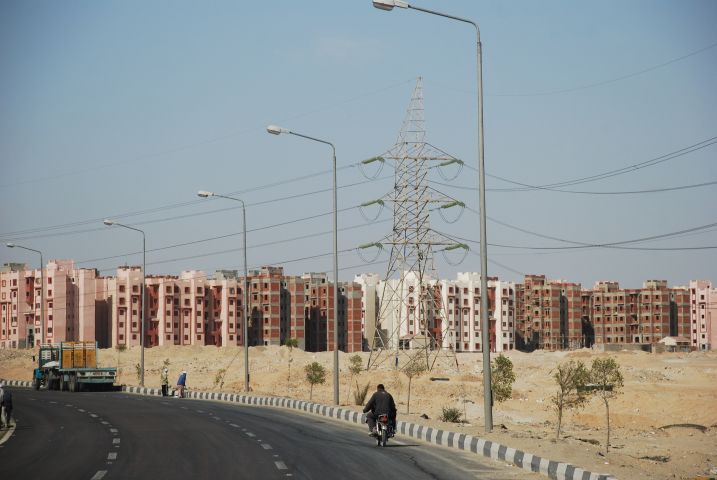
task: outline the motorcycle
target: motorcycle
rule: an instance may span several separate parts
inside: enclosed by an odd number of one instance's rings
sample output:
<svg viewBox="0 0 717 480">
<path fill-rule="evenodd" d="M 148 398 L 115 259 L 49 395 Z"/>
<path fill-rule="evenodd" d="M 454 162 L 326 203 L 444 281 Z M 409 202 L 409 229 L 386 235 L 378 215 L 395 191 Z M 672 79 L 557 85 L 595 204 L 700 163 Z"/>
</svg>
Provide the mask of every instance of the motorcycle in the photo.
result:
<svg viewBox="0 0 717 480">
<path fill-rule="evenodd" d="M 392 427 L 390 423 L 389 416 L 385 414 L 379 415 L 376 423 L 377 433 L 377 446 L 381 446 L 385 447 L 389 438 L 394 436 L 394 432 Z"/>
</svg>

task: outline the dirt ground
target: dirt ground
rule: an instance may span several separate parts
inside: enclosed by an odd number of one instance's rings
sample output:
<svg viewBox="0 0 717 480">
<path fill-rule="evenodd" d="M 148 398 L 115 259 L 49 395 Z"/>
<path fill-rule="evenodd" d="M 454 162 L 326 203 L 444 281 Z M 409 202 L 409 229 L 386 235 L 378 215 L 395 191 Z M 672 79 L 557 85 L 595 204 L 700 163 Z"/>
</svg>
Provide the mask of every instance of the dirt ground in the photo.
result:
<svg viewBox="0 0 717 480">
<path fill-rule="evenodd" d="M 439 359 L 433 371 L 414 379 L 411 385 L 410 414 L 407 414 L 408 378 L 393 368 L 393 359 L 379 357 L 379 368 L 351 378 L 347 368 L 350 354 L 340 353 L 341 373 L 341 403 L 355 409 L 353 394 L 357 385 L 371 384 L 369 396 L 376 383 L 384 383 L 398 403 L 399 419 L 475 435 L 554 460 L 568 462 L 594 472 L 611 474 L 621 479 L 717 478 L 717 352 L 653 354 L 627 351 L 610 354 L 620 365 L 625 381 L 622 393 L 610 403 L 611 449 L 605 454 L 606 421 L 604 404 L 596 398 L 580 411 L 566 413 L 560 440 L 555 438 L 556 416 L 549 401 L 556 388 L 551 372 L 558 364 L 573 359 L 589 363 L 600 354 L 587 350 L 569 352 L 509 352 L 516 375 L 512 398 L 493 407 L 494 430 L 486 435 L 483 418 L 482 358 L 480 354 L 458 354 L 457 358 Z M 188 370 L 188 389 L 238 391 L 243 389 L 243 349 L 233 347 L 173 347 L 145 349 L 145 386 L 159 386 L 163 361 L 169 360 L 170 383 L 175 382 L 180 370 Z M 251 347 L 250 354 L 251 391 L 256 394 L 309 399 L 309 387 L 302 367 L 316 360 L 327 368 L 327 383 L 314 387 L 313 401 L 332 404 L 332 352 L 310 353 L 284 347 Z M 122 351 L 103 349 L 99 355 L 101 366 L 119 366 L 119 384 L 138 385 L 139 348 Z M 31 380 L 33 350 L 0 350 L 0 379 Z M 463 413 L 464 423 L 447 424 L 439 420 L 443 407 L 456 407 Z M 369 353 L 362 353 L 365 366 Z"/>
</svg>

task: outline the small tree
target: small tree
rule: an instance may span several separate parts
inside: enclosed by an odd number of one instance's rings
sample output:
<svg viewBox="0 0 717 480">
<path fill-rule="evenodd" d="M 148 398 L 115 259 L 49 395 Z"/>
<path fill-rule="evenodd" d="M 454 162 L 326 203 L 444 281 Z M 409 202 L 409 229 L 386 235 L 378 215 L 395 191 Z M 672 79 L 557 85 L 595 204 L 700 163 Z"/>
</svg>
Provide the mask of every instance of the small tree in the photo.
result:
<svg viewBox="0 0 717 480">
<path fill-rule="evenodd" d="M 624 384 L 623 377 L 618 363 L 612 358 L 597 358 L 593 360 L 590 372 L 590 380 L 593 394 L 597 396 L 603 400 L 606 410 L 607 431 L 606 454 L 609 454 L 610 436 L 610 426 L 609 401 L 617 396 Z"/>
<path fill-rule="evenodd" d="M 493 398 L 496 402 L 500 403 L 512 397 L 512 385 L 515 381 L 516 377 L 513 371 L 513 365 L 511 359 L 501 354 L 491 363 L 491 381 Z"/>
<path fill-rule="evenodd" d="M 351 387 L 351 383 L 354 377 L 360 374 L 363 368 L 361 355 L 355 354 L 349 358 L 349 365 L 348 367 L 350 374 L 347 391 L 347 403 L 349 402 L 349 398 Z M 357 383 L 357 390 L 359 389 L 358 382 Z"/>
<path fill-rule="evenodd" d="M 572 360 L 566 363 L 558 365 L 553 377 L 558 387 L 556 394 L 550 399 L 557 414 L 557 422 L 556 439 L 560 438 L 562 419 L 564 410 L 576 408 L 580 408 L 589 400 L 585 390 L 585 386 L 589 381 L 589 371 L 581 361 L 576 362 Z"/>
<path fill-rule="evenodd" d="M 305 367 L 306 378 L 310 385 L 310 402 L 312 399 L 313 393 L 313 389 L 314 385 L 319 384 L 325 383 L 326 377 L 326 371 L 324 367 L 317 362 L 310 363 L 312 364 L 307 364 Z"/>
<path fill-rule="evenodd" d="M 120 354 L 126 350 L 126 345 L 124 344 L 116 344 L 115 348 L 117 352 L 117 381 L 119 384 L 121 377 L 120 358 Z"/>
<path fill-rule="evenodd" d="M 411 387 L 413 378 L 419 376 L 424 373 L 427 369 L 426 365 L 423 361 L 423 357 L 417 356 L 412 358 L 403 370 L 408 379 L 408 387 L 407 410 L 407 414 L 410 414 L 410 407 Z"/>
<path fill-rule="evenodd" d="M 293 352 L 293 348 L 298 348 L 299 343 L 297 338 L 288 337 L 283 344 L 289 348 L 288 368 L 287 381 L 287 393 L 290 389 L 291 377 L 291 367 L 293 360 L 292 354 Z"/>
</svg>

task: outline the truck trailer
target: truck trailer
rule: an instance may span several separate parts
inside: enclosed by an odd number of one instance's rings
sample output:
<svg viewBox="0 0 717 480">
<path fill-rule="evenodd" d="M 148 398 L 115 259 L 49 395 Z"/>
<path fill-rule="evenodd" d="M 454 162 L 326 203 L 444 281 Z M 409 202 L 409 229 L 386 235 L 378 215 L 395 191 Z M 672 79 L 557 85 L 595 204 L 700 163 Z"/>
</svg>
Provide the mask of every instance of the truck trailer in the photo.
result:
<svg viewBox="0 0 717 480">
<path fill-rule="evenodd" d="M 62 342 L 57 344 L 42 344 L 39 351 L 38 364 L 34 371 L 33 378 L 33 386 L 37 391 L 42 387 L 53 390 L 77 392 L 95 387 L 108 389 L 114 385 L 116 374 L 116 368 L 97 368 L 97 342 Z"/>
</svg>

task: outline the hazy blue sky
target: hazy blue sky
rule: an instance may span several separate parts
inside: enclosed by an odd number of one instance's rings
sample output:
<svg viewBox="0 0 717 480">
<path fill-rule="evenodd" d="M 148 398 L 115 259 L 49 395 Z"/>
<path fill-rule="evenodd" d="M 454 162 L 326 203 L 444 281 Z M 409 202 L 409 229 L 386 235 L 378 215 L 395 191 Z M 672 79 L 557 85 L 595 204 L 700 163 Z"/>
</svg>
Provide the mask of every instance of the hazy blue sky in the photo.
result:
<svg viewBox="0 0 717 480">
<path fill-rule="evenodd" d="M 44 251 L 45 259 L 71 259 L 110 275 L 118 265 L 141 263 L 141 238 L 136 232 L 101 224 L 106 217 L 146 230 L 148 273 L 177 273 L 186 269 L 241 268 L 241 211 L 235 201 L 197 199 L 197 189 L 236 194 L 246 200 L 250 267 L 279 263 L 291 274 L 331 270 L 330 148 L 295 137 L 267 135 L 265 125 L 273 123 L 336 143 L 339 189 L 339 250 L 349 250 L 384 236 L 391 230 L 390 211 L 384 210 L 376 223 L 367 223 L 355 207 L 390 190 L 392 170 L 386 167 L 376 180 L 368 183 L 355 163 L 386 151 L 395 142 L 418 75 L 423 77 L 428 141 L 467 163 L 457 179 L 435 187 L 477 211 L 475 59 L 474 33 L 471 26 L 410 10 L 379 11 L 368 0 L 239 2 L 151 1 L 5 1 L 0 4 L 0 238 Z M 591 286 L 597 280 L 617 280 L 627 287 L 639 287 L 644 279 L 660 278 L 679 285 L 698 278 L 717 280 L 717 249 L 684 249 L 717 245 L 717 185 L 665 190 L 717 181 L 717 91 L 717 1 L 703 1 L 440 1 L 418 0 L 416 5 L 474 19 L 482 28 L 484 67 L 489 274 L 519 282 L 522 273 L 541 273 Z M 452 225 L 437 216 L 431 222 L 436 229 L 463 238 L 478 240 L 478 215 L 468 210 Z M 387 255 L 380 255 L 378 264 L 366 265 L 354 251 L 340 255 L 341 280 L 363 271 L 385 272 Z M 453 278 L 456 271 L 479 271 L 478 244 L 472 244 L 473 253 L 455 267 L 436 255 L 442 277 Z M 551 185 L 640 165 L 621 174 L 556 188 L 574 193 L 542 189 L 515 190 L 516 184 Z M 639 249 L 573 248 L 575 243 L 604 244 L 660 236 L 700 227 L 693 232 L 620 245 Z M 2 247 L 0 262 L 20 261 L 38 265 L 36 254 Z M 678 150 L 685 155 L 660 158 Z"/>
</svg>

